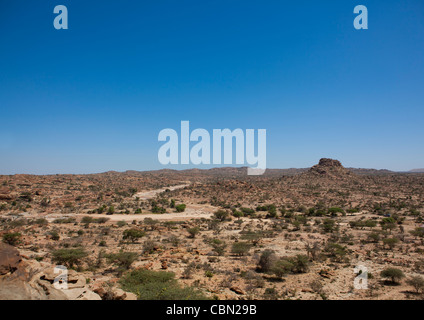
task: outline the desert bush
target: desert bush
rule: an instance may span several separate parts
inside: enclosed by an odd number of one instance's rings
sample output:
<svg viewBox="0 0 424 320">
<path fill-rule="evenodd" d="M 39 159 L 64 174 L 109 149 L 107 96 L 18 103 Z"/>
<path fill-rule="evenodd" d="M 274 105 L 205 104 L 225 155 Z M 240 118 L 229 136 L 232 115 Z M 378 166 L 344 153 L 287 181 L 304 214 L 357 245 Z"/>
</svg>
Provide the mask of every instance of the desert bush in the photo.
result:
<svg viewBox="0 0 424 320">
<path fill-rule="evenodd" d="M 118 221 L 117 224 L 118 227 L 122 227 L 127 225 L 128 224 L 124 221 Z"/>
<path fill-rule="evenodd" d="M 306 243 L 306 249 L 308 256 L 310 256 L 312 260 L 316 260 L 317 259 L 320 252 L 320 248 L 321 248 L 319 243 L 317 242 L 313 242 L 315 243 Z"/>
<path fill-rule="evenodd" d="M 163 207 L 158 205 L 158 202 L 154 200 L 151 200 L 151 209 L 152 213 L 155 213 L 162 214 L 166 212 L 166 209 Z"/>
<path fill-rule="evenodd" d="M 376 232 L 372 232 L 367 235 L 368 240 L 372 242 L 377 243 L 380 241 L 380 234 Z"/>
<path fill-rule="evenodd" d="M 274 273 L 277 277 L 281 277 L 288 273 L 304 273 L 308 271 L 309 261 L 306 255 L 297 255 L 293 257 L 284 257 L 279 259 L 273 263 L 270 269 L 272 273 Z"/>
<path fill-rule="evenodd" d="M 342 215 L 345 215 L 345 211 L 341 208 L 337 207 L 332 207 L 328 209 L 328 213 L 334 216 L 335 215 L 337 215 L 337 213 L 342 213 Z"/>
<path fill-rule="evenodd" d="M 60 237 L 59 233 L 55 230 L 51 231 L 50 230 L 49 234 L 52 240 L 57 241 L 61 238 Z"/>
<path fill-rule="evenodd" d="M 89 224 L 93 222 L 94 220 L 94 218 L 89 216 L 84 216 L 81 221 L 81 223 L 85 224 Z"/>
<path fill-rule="evenodd" d="M 396 220 L 394 218 L 390 217 L 385 217 L 387 218 L 383 218 L 380 222 L 381 226 L 383 230 L 392 230 L 396 228 Z"/>
<path fill-rule="evenodd" d="M 168 238 L 168 242 L 170 242 L 173 246 L 177 247 L 181 242 L 181 240 L 176 235 L 172 235 Z"/>
<path fill-rule="evenodd" d="M 150 218 L 146 218 L 143 220 L 143 224 L 150 227 L 152 231 L 153 230 L 157 227 L 158 223 L 159 225 L 159 220 L 154 219 Z"/>
<path fill-rule="evenodd" d="M 246 242 L 234 242 L 232 246 L 231 252 L 236 255 L 241 256 L 242 256 L 246 255 L 249 251 L 252 245 Z"/>
<path fill-rule="evenodd" d="M 274 287 L 269 287 L 271 288 L 266 288 L 264 292 L 263 298 L 266 300 L 277 300 L 280 296 L 276 288 Z"/>
<path fill-rule="evenodd" d="M 239 218 L 244 216 L 244 213 L 240 211 L 234 209 L 232 215 L 237 218 Z"/>
<path fill-rule="evenodd" d="M 254 245 L 258 244 L 258 243 L 263 236 L 264 235 L 260 232 L 256 232 L 251 230 L 246 230 L 248 231 L 243 231 L 239 234 L 241 234 L 241 239 L 249 241 Z"/>
<path fill-rule="evenodd" d="M 333 261 L 340 262 L 344 261 L 345 258 L 347 254 L 347 248 L 336 243 L 328 243 L 325 248 L 324 250 L 329 256 Z"/>
<path fill-rule="evenodd" d="M 285 258 L 280 258 L 274 263 L 273 264 L 271 268 L 271 272 L 277 276 L 277 277 L 281 278 L 285 275 L 291 272 L 294 266 L 292 262 L 289 259 Z"/>
<path fill-rule="evenodd" d="M 99 242 L 99 247 L 106 247 L 107 245 L 106 241 L 104 240 L 103 240 Z"/>
<path fill-rule="evenodd" d="M 407 280 L 407 284 L 413 286 L 417 293 L 418 293 L 422 292 L 424 289 L 424 278 L 421 276 L 414 276 Z"/>
<path fill-rule="evenodd" d="M 416 227 L 414 230 L 410 231 L 411 235 L 414 235 L 412 236 L 419 238 L 417 237 L 424 238 L 424 228 L 420 227 Z"/>
<path fill-rule="evenodd" d="M 143 244 L 143 253 L 146 254 L 150 254 L 154 252 L 158 247 L 158 245 L 155 241 L 151 240 L 146 240 Z"/>
<path fill-rule="evenodd" d="M 242 213 L 243 211 L 243 214 L 247 215 L 251 215 L 255 213 L 255 210 L 250 208 L 241 207 L 240 210 Z"/>
<path fill-rule="evenodd" d="M 33 223 L 37 225 L 43 226 L 48 225 L 48 221 L 47 220 L 43 218 L 40 218 L 33 221 Z"/>
<path fill-rule="evenodd" d="M 335 229 L 335 220 L 328 218 L 326 219 L 324 219 L 322 224 L 320 225 L 324 232 L 329 233 L 333 232 Z"/>
<path fill-rule="evenodd" d="M 323 286 L 322 282 L 318 280 L 315 280 L 310 283 L 310 288 L 315 292 L 319 294 L 322 293 Z"/>
<path fill-rule="evenodd" d="M 184 212 L 186 208 L 186 205 L 184 204 L 180 204 L 176 206 L 175 207 L 176 211 L 179 213 Z"/>
<path fill-rule="evenodd" d="M 67 224 L 74 223 L 76 222 L 75 218 L 71 218 L 72 217 L 68 218 L 59 218 L 54 220 L 53 223 L 60 224 Z"/>
<path fill-rule="evenodd" d="M 228 211 L 224 210 L 217 210 L 214 214 L 214 218 L 219 221 L 222 222 L 226 220 L 229 216 L 229 215 Z"/>
<path fill-rule="evenodd" d="M 399 269 L 395 268 L 387 268 L 383 270 L 380 275 L 384 278 L 390 278 L 392 283 L 396 284 L 399 283 L 400 280 L 405 277 L 404 273 Z"/>
<path fill-rule="evenodd" d="M 227 244 L 223 241 L 219 239 L 213 239 L 210 244 L 213 248 L 213 250 L 218 254 L 216 255 L 220 256 L 224 255 L 225 251 L 225 249 L 227 246 Z"/>
<path fill-rule="evenodd" d="M 139 300 L 201 300 L 206 299 L 204 294 L 192 287 L 181 287 L 175 278 L 175 274 L 171 272 L 159 271 L 155 271 L 139 269 L 140 270 L 135 270 L 123 277 L 120 281 L 123 290 L 135 293 Z"/>
<path fill-rule="evenodd" d="M 131 265 L 137 258 L 137 253 L 133 252 L 125 252 L 121 251 L 123 252 L 109 254 L 105 256 L 107 259 L 109 263 L 111 263 L 116 264 L 118 268 L 115 270 L 120 274 L 129 269 Z"/>
<path fill-rule="evenodd" d="M 102 218 L 95 219 L 94 222 L 99 224 L 103 224 L 110 220 L 111 219 L 104 217 L 100 217 Z"/>
<path fill-rule="evenodd" d="M 195 238 L 198 233 L 200 232 L 200 228 L 198 227 L 195 227 L 187 229 L 188 233 L 189 233 L 191 238 Z"/>
<path fill-rule="evenodd" d="M 292 264 L 293 262 L 293 267 L 292 272 L 297 273 L 303 273 L 307 272 L 309 265 L 309 260 L 307 256 L 303 255 L 296 255 L 295 257 L 291 259 Z"/>
<path fill-rule="evenodd" d="M 388 246 L 390 250 L 391 249 L 392 250 L 399 241 L 399 239 L 397 238 L 387 238 L 383 239 L 383 241 L 384 245 Z"/>
<path fill-rule="evenodd" d="M 69 249 L 65 248 L 63 249 L 59 249 L 52 252 L 52 261 L 58 263 L 58 264 L 62 264 L 71 268 L 75 265 L 78 265 L 83 261 L 81 260 L 88 256 L 88 254 L 83 248 Z"/>
<path fill-rule="evenodd" d="M 115 209 L 114 206 L 110 206 L 108 209 L 107 214 L 109 215 L 113 215 L 115 213 Z"/>
<path fill-rule="evenodd" d="M 266 272 L 265 273 L 270 271 L 277 258 L 274 251 L 273 250 L 265 249 L 260 256 L 257 266 L 257 269 L 262 272 Z"/>
<path fill-rule="evenodd" d="M 4 234 L 2 238 L 3 238 L 3 242 L 7 243 L 8 244 L 13 246 L 18 245 L 21 241 L 22 236 L 21 233 L 17 232 L 13 232 L 15 233 L 8 233 Z"/>
<path fill-rule="evenodd" d="M 130 228 L 132 229 L 128 229 L 123 232 L 123 239 L 125 240 L 129 240 L 134 243 L 139 239 L 145 235 L 145 233 L 144 232 L 140 230 L 135 228 Z"/>
<path fill-rule="evenodd" d="M 184 279 L 191 279 L 194 271 L 195 269 L 195 267 L 193 263 L 189 263 L 191 264 L 187 265 L 183 272 L 181 277 Z"/>
</svg>

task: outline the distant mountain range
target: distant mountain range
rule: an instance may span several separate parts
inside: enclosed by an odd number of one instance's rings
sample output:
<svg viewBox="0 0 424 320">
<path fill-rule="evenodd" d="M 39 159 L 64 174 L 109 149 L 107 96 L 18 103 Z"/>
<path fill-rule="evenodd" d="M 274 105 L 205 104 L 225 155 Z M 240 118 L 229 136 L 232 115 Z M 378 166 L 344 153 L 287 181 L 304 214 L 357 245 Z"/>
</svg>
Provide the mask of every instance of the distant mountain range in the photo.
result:
<svg viewBox="0 0 424 320">
<path fill-rule="evenodd" d="M 409 172 L 414 173 L 424 173 L 424 168 L 420 168 L 422 169 L 414 169 L 409 171 Z"/>
</svg>

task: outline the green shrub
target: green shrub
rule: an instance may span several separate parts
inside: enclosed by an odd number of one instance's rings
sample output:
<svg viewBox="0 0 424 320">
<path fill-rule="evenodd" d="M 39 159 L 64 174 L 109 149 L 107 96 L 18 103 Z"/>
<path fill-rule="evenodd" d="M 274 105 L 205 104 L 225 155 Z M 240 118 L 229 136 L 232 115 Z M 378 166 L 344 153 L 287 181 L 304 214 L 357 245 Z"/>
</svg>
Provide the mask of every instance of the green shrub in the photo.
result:
<svg viewBox="0 0 424 320">
<path fill-rule="evenodd" d="M 387 268 L 381 272 L 381 276 L 384 278 L 390 278 L 392 283 L 397 284 L 401 279 L 405 277 L 404 273 L 399 269 L 395 268 Z"/>
<path fill-rule="evenodd" d="M 20 243 L 21 241 L 22 236 L 21 233 L 17 232 L 13 233 L 7 233 L 3 235 L 3 242 L 4 242 L 10 245 L 14 246 Z"/>
<path fill-rule="evenodd" d="M 336 229 L 335 226 L 335 221 L 331 219 L 328 218 L 323 220 L 323 225 L 322 223 L 321 227 L 325 233 L 331 233 Z"/>
<path fill-rule="evenodd" d="M 263 251 L 259 259 L 257 269 L 262 272 L 269 272 L 271 269 L 276 260 L 275 252 L 272 250 L 267 249 Z"/>
<path fill-rule="evenodd" d="M 119 274 L 129 269 L 131 265 L 137 258 L 137 253 L 133 252 L 118 252 L 120 253 L 115 253 L 106 255 L 106 257 L 109 263 L 113 263 L 117 265 L 118 266 L 117 270 Z"/>
<path fill-rule="evenodd" d="M 192 228 L 187 229 L 188 233 L 189 232 L 191 238 L 195 238 L 198 233 L 200 232 L 200 228 L 198 227 L 194 227 Z"/>
<path fill-rule="evenodd" d="M 115 213 L 115 209 L 114 206 L 110 206 L 108 209 L 107 214 L 109 215 L 113 215 Z"/>
<path fill-rule="evenodd" d="M 94 220 L 94 218 L 89 216 L 84 216 L 81 221 L 81 223 L 88 224 L 92 223 Z"/>
<path fill-rule="evenodd" d="M 219 239 L 214 239 L 211 241 L 211 245 L 218 256 L 220 256 L 224 255 L 225 251 L 225 249 L 227 246 L 227 244 L 223 241 Z"/>
<path fill-rule="evenodd" d="M 118 221 L 117 224 L 118 227 L 122 227 L 127 225 L 128 224 L 124 221 Z"/>
<path fill-rule="evenodd" d="M 237 218 L 239 218 L 244 216 L 244 213 L 235 209 L 234 208 L 232 215 Z"/>
<path fill-rule="evenodd" d="M 111 219 L 104 217 L 100 217 L 102 218 L 95 219 L 94 222 L 100 224 L 106 223 L 106 222 L 110 220 Z"/>
<path fill-rule="evenodd" d="M 224 210 L 217 210 L 214 214 L 214 218 L 217 220 L 221 222 L 225 221 L 228 217 L 229 215 L 228 211 Z"/>
<path fill-rule="evenodd" d="M 395 246 L 399 241 L 399 239 L 395 238 L 387 238 L 383 239 L 384 246 L 385 245 L 386 245 L 391 249 L 393 249 Z"/>
<path fill-rule="evenodd" d="M 176 206 L 175 207 L 176 211 L 180 213 L 185 211 L 186 207 L 186 205 L 184 204 L 180 204 Z"/>
<path fill-rule="evenodd" d="M 337 213 L 342 213 L 342 215 L 345 215 L 345 211 L 341 208 L 337 207 L 332 207 L 328 209 L 328 213 L 332 215 L 337 215 Z"/>
<path fill-rule="evenodd" d="M 135 270 L 123 277 L 120 281 L 122 289 L 136 294 L 139 300 L 202 300 L 206 299 L 204 294 L 192 287 L 181 287 L 175 278 L 175 274 L 171 272 L 159 271 L 155 271 L 139 269 L 140 270 Z"/>
<path fill-rule="evenodd" d="M 144 236 L 145 234 L 144 232 L 138 229 L 134 228 L 130 229 L 128 229 L 123 232 L 123 239 L 125 240 L 129 240 L 134 243 L 140 238 Z"/>
<path fill-rule="evenodd" d="M 65 249 L 59 249 L 52 252 L 52 261 L 57 263 L 62 264 L 71 268 L 75 265 L 79 265 L 80 264 L 82 259 L 88 256 L 88 254 L 85 250 L 81 248 L 71 249 L 63 248 Z"/>
<path fill-rule="evenodd" d="M 49 233 L 52 240 L 57 241 L 60 239 L 60 236 L 58 232 L 54 230 Z"/>
<path fill-rule="evenodd" d="M 242 213 L 243 212 L 246 215 L 250 215 L 255 213 L 255 210 L 250 208 L 241 207 L 240 209 Z"/>
<path fill-rule="evenodd" d="M 339 244 L 335 243 L 328 243 L 324 249 L 325 251 L 333 261 L 340 262 L 344 261 L 347 254 L 348 253 L 347 248 Z"/>
<path fill-rule="evenodd" d="M 247 254 L 251 247 L 251 244 L 250 244 L 246 242 L 236 242 L 234 243 L 233 243 L 231 251 L 232 253 L 239 256 L 243 256 Z"/>
<path fill-rule="evenodd" d="M 287 274 L 291 272 L 294 266 L 292 262 L 285 258 L 281 258 L 274 263 L 271 268 L 272 273 L 273 273 L 278 277 L 280 278 Z"/>
<path fill-rule="evenodd" d="M 413 276 L 413 277 L 407 280 L 407 284 L 413 286 L 417 293 L 419 293 L 423 291 L 424 289 L 424 278 L 421 276 Z"/>
</svg>

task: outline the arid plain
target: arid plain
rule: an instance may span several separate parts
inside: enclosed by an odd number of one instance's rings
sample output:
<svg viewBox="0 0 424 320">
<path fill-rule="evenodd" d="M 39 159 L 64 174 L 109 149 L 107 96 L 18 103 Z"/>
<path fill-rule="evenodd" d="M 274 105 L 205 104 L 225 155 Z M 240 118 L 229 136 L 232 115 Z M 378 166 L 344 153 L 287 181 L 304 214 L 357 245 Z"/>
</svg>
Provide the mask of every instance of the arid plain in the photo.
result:
<svg viewBox="0 0 424 320">
<path fill-rule="evenodd" d="M 383 170 L 345 168 L 338 160 L 321 159 L 316 166 L 300 169 L 270 169 L 262 176 L 248 176 L 245 168 L 220 168 L 205 170 L 194 169 L 181 171 L 175 170 L 111 172 L 87 175 L 16 175 L 0 177 L 0 299 L 101 299 L 105 300 L 160 299 L 303 299 L 314 300 L 423 299 L 424 279 L 424 173 L 399 173 Z M 67 289 L 59 289 L 55 280 L 59 275 L 53 268 L 63 264 L 68 271 Z"/>
</svg>

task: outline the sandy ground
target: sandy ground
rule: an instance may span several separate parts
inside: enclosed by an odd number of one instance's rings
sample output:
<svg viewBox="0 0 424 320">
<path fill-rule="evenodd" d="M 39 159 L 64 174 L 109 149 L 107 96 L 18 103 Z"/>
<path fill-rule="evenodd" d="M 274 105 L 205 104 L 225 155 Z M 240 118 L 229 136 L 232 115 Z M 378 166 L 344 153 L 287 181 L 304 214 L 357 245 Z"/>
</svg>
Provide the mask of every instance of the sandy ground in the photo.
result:
<svg viewBox="0 0 424 320">
<path fill-rule="evenodd" d="M 169 221 L 181 221 L 200 218 L 210 218 L 212 214 L 219 208 L 208 205 L 188 204 L 184 212 L 180 213 L 175 212 L 162 214 L 154 214 L 150 213 L 142 214 L 115 214 L 111 215 L 101 214 L 95 214 L 95 218 L 105 217 L 110 219 L 110 221 L 141 221 L 148 217 L 156 220 Z M 158 194 L 165 191 L 166 189 L 173 190 L 184 188 L 190 184 L 182 184 L 175 186 L 136 193 L 133 198 L 137 197 L 141 200 L 145 201 L 154 198 Z M 80 217 L 87 216 L 87 214 L 78 214 L 70 213 L 66 214 L 60 213 L 54 213 L 52 214 L 39 214 L 35 215 L 40 218 L 41 216 L 51 222 L 58 218 L 75 217 Z M 29 218 L 34 215 L 29 212 L 19 214 L 19 216 Z"/>
<path fill-rule="evenodd" d="M 132 220 L 141 221 L 147 218 L 151 218 L 156 220 L 160 220 L 177 221 L 194 219 L 199 218 L 209 218 L 212 216 L 213 212 L 217 210 L 217 208 L 212 206 L 204 205 L 192 205 L 188 204 L 186 210 L 181 213 L 174 212 L 176 213 L 154 214 L 116 214 L 112 215 L 98 214 L 95 215 L 96 218 L 105 217 L 110 219 L 110 221 L 134 221 Z M 76 214 L 71 216 L 79 217 L 86 216 L 86 214 Z"/>
<path fill-rule="evenodd" d="M 112 215 L 100 214 L 95 214 L 96 218 L 105 217 L 110 219 L 110 221 L 134 221 L 132 220 L 141 221 L 147 218 L 151 218 L 157 220 L 177 221 L 193 219 L 200 218 L 210 218 L 212 215 L 218 208 L 209 205 L 187 204 L 186 210 L 184 212 L 180 213 L 175 212 L 171 213 L 159 214 L 117 214 Z M 182 184 L 175 186 L 136 193 L 133 197 L 135 198 L 137 197 L 141 200 L 145 201 L 154 198 L 158 194 L 165 191 L 166 189 L 173 190 L 180 189 L 189 186 L 189 184 Z M 68 216 L 79 217 L 86 216 L 86 214 L 73 214 Z M 55 218 L 63 217 L 63 215 L 58 215 Z M 49 218 L 53 218 L 51 214 Z"/>
<path fill-rule="evenodd" d="M 154 198 L 156 195 L 168 189 L 172 191 L 174 190 L 183 188 L 189 186 L 189 184 L 183 184 L 181 185 L 177 185 L 175 186 L 158 189 L 147 191 L 140 192 L 133 195 L 135 196 L 132 197 L 137 198 L 137 197 L 141 200 L 146 200 Z"/>
</svg>

